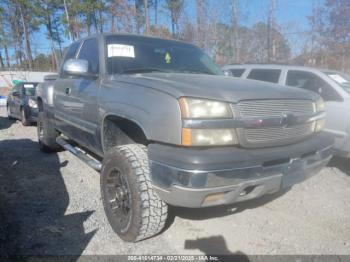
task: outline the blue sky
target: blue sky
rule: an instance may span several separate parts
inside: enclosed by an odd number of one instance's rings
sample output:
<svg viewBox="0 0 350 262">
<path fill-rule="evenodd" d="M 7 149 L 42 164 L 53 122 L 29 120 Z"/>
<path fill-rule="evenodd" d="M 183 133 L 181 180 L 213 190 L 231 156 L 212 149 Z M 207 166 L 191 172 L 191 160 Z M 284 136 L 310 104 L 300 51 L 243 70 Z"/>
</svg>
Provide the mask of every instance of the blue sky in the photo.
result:
<svg viewBox="0 0 350 262">
<path fill-rule="evenodd" d="M 281 28 L 281 31 L 285 34 L 291 45 L 293 53 L 297 54 L 303 46 L 303 38 L 300 39 L 301 34 L 294 34 L 297 32 L 304 32 L 309 29 L 309 25 L 307 17 L 311 15 L 313 3 L 325 1 L 323 0 L 276 0 L 277 4 L 276 9 L 276 19 Z M 239 8 L 240 23 L 248 27 L 260 21 L 266 22 L 267 18 L 267 13 L 269 4 L 269 0 L 238 0 Z M 44 28 L 43 28 L 38 32 L 32 35 L 32 40 L 36 39 L 38 41 L 32 41 L 33 45 L 32 49 L 35 54 L 40 53 L 46 53 L 50 52 L 49 42 L 47 41 Z M 222 22 L 228 23 L 230 18 L 230 0 L 208 0 L 210 4 L 218 14 Z M 195 0 L 185 0 L 185 11 L 192 20 L 196 21 L 196 15 Z M 170 19 L 160 20 L 160 23 L 170 24 Z M 69 45 L 69 40 L 65 38 L 65 45 Z"/>
</svg>

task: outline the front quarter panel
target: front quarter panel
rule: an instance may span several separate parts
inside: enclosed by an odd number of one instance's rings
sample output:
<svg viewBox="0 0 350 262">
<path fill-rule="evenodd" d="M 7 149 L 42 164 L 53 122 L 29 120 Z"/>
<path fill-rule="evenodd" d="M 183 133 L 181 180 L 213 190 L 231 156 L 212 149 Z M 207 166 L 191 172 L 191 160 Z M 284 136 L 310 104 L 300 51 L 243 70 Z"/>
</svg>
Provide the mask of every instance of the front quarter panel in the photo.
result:
<svg viewBox="0 0 350 262">
<path fill-rule="evenodd" d="M 180 108 L 177 99 L 167 94 L 149 87 L 129 83 L 114 81 L 103 81 L 101 87 L 99 99 L 100 109 L 101 125 L 106 116 L 112 115 L 128 119 L 139 125 L 143 130 L 148 140 L 177 145 L 181 144 L 181 117 Z"/>
</svg>

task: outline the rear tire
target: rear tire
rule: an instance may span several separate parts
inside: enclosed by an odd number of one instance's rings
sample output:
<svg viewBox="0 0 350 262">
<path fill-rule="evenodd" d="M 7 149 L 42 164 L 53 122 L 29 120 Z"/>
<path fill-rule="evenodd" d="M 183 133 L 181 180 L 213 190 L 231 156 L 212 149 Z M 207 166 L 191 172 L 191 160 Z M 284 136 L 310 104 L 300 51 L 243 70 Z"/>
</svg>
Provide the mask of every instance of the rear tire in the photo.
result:
<svg viewBox="0 0 350 262">
<path fill-rule="evenodd" d="M 137 144 L 128 144 L 130 145 L 117 146 L 108 151 L 103 161 L 100 180 L 101 192 L 102 200 L 107 218 L 112 228 L 122 240 L 129 242 L 136 242 L 153 236 L 159 233 L 163 228 L 165 224 L 167 216 L 167 204 L 161 200 L 152 187 L 149 172 L 149 168 L 147 150 L 145 146 Z"/>
<path fill-rule="evenodd" d="M 37 128 L 37 132 L 40 151 L 44 152 L 46 153 L 59 151 L 62 148 L 56 143 L 56 139 L 59 135 L 59 132 L 56 131 L 53 124 L 47 116 L 47 113 L 43 111 L 38 112 Z"/>
<path fill-rule="evenodd" d="M 11 106 L 7 105 L 7 111 L 8 119 L 11 120 L 15 120 L 15 118 L 11 116 L 11 112 L 10 107 Z"/>
<path fill-rule="evenodd" d="M 21 112 L 21 121 L 23 126 L 29 126 L 31 125 L 31 121 L 26 117 L 26 115 L 25 111 L 22 107 Z"/>
</svg>

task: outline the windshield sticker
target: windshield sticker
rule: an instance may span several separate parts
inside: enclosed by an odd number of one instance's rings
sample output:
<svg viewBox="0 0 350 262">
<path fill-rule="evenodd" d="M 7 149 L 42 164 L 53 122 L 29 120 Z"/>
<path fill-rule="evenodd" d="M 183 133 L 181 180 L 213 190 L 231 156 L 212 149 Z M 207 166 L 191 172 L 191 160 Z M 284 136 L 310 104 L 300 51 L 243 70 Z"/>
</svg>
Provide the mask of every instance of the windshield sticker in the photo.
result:
<svg viewBox="0 0 350 262">
<path fill-rule="evenodd" d="M 24 88 L 34 88 L 34 85 L 32 84 L 24 84 Z"/>
<path fill-rule="evenodd" d="M 341 84 L 344 84 L 349 82 L 341 76 L 337 74 L 333 74 L 328 76 L 330 77 L 337 82 Z"/>
<path fill-rule="evenodd" d="M 165 56 L 165 60 L 167 64 L 170 64 L 171 62 L 171 56 L 169 52 L 167 52 Z"/>
<path fill-rule="evenodd" d="M 134 46 L 118 44 L 110 44 L 109 43 L 107 53 L 108 51 L 108 57 L 124 57 L 135 58 Z"/>
</svg>

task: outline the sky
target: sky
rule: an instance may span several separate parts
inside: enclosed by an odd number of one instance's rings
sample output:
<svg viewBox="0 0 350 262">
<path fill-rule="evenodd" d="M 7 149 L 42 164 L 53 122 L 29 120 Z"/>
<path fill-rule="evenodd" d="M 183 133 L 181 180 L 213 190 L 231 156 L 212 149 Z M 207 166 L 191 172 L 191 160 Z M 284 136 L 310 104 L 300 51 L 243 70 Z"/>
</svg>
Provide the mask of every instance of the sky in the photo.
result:
<svg viewBox="0 0 350 262">
<path fill-rule="evenodd" d="M 277 4 L 276 9 L 276 20 L 281 30 L 286 36 L 292 47 L 292 54 L 296 55 L 301 50 L 303 43 L 300 32 L 307 32 L 309 28 L 308 16 L 312 14 L 313 3 L 325 1 L 323 0 L 276 0 Z M 266 22 L 269 3 L 269 0 L 237 0 L 238 4 L 238 11 L 240 24 L 249 27 L 260 21 Z M 217 13 L 223 23 L 229 23 L 230 19 L 230 0 L 208 0 L 209 3 Z M 33 49 L 34 54 L 50 52 L 50 47 L 45 34 L 45 29 L 41 27 L 41 30 L 32 35 L 32 39 L 36 39 L 36 41 L 32 41 Z M 195 4 L 196 0 L 185 0 L 185 11 L 192 20 L 196 21 L 196 11 Z M 170 18 L 159 21 L 161 23 L 170 25 Z M 65 46 L 69 44 L 69 40 L 65 37 Z M 152 17 L 152 9 L 150 16 Z"/>
</svg>

